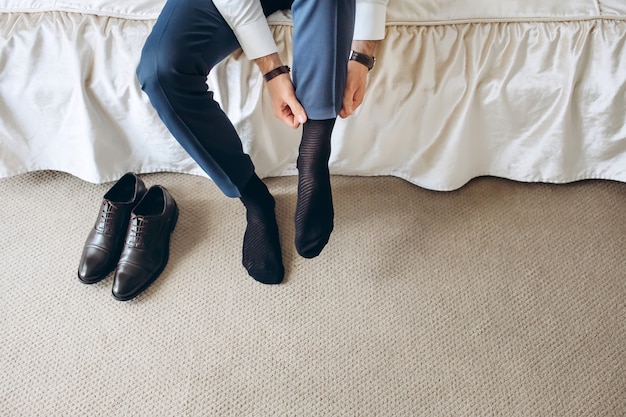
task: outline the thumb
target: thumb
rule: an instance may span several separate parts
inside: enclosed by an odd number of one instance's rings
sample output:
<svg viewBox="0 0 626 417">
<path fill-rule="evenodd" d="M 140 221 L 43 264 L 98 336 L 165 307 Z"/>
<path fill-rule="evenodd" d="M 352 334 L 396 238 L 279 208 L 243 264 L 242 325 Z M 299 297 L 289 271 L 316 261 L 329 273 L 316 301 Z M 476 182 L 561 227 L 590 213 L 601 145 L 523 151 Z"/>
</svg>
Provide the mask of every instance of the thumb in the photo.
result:
<svg viewBox="0 0 626 417">
<path fill-rule="evenodd" d="M 308 118 L 306 113 L 303 107 L 300 102 L 296 99 L 295 100 L 294 98 L 293 103 L 290 103 L 290 107 L 296 121 L 300 124 L 304 124 L 307 120 Z"/>
</svg>

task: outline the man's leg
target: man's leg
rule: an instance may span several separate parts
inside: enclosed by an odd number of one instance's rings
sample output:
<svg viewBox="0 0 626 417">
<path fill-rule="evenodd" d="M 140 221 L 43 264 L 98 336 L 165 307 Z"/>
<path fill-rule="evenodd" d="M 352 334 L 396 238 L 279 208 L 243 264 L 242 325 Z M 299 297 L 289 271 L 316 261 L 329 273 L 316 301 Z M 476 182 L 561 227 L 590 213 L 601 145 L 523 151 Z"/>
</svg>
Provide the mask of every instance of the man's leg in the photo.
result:
<svg viewBox="0 0 626 417">
<path fill-rule="evenodd" d="M 331 136 L 336 118 L 341 108 L 347 73 L 347 67 L 354 28 L 355 0 L 295 0 L 292 9 L 294 23 L 293 46 L 293 76 L 296 89 L 296 95 L 306 110 L 309 120 L 304 124 L 297 165 L 299 173 L 298 184 L 298 197 L 295 217 L 296 233 L 295 243 L 299 255 L 309 258 L 317 256 L 327 243 L 333 228 L 333 219 L 334 215 L 328 162 L 331 150 Z"/>
<path fill-rule="evenodd" d="M 197 163 L 205 170 L 220 189 L 229 197 L 240 197 L 242 189 L 254 172 L 254 168 L 249 156 L 243 152 L 240 139 L 232 124 L 213 97 L 206 84 L 207 76 L 212 67 L 240 46 L 233 33 L 210 1 L 169 0 L 165 5 L 150 35 L 145 43 L 137 72 L 142 88 L 147 94 L 162 120 L 176 139 Z"/>
<path fill-rule="evenodd" d="M 244 238 L 243 251 L 243 264 L 254 279 L 266 283 L 277 283 L 282 280 L 284 273 L 274 209 L 274 200 L 263 183 L 254 172 L 254 167 L 248 155 L 243 152 L 240 139 L 232 124 L 213 97 L 206 84 L 206 79 L 211 68 L 240 46 L 235 36 L 211 1 L 168 0 L 145 44 L 137 73 L 143 89 L 170 132 L 190 155 L 209 175 L 220 189 L 229 197 L 239 197 L 246 207 L 248 224 Z"/>
</svg>

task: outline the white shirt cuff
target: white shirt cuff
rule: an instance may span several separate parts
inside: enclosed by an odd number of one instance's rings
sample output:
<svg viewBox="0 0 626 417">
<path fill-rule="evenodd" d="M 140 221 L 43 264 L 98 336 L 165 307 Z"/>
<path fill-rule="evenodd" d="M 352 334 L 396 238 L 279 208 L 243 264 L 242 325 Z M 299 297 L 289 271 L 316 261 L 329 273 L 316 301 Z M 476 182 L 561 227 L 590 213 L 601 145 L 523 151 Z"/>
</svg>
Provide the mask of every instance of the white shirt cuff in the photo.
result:
<svg viewBox="0 0 626 417">
<path fill-rule="evenodd" d="M 234 32 L 247 58 L 251 60 L 277 52 L 277 47 L 267 23 L 266 19 L 262 19 L 245 24 L 234 28 Z"/>
<path fill-rule="evenodd" d="M 386 7 L 384 4 L 380 4 L 357 2 L 356 6 L 355 25 L 353 40 L 379 40 L 383 39 L 385 35 L 386 13 Z"/>
</svg>

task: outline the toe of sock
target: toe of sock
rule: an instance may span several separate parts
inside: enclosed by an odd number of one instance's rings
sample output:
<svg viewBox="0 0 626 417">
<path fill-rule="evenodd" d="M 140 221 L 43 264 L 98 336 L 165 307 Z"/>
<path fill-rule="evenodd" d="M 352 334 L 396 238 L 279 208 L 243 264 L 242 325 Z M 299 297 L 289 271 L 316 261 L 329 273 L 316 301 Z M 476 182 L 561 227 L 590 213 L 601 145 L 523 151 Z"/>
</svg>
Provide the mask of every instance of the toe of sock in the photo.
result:
<svg viewBox="0 0 626 417">
<path fill-rule="evenodd" d="M 307 233 L 296 233 L 295 246 L 298 253 L 301 256 L 308 259 L 316 257 L 321 253 L 329 241 L 333 228 L 332 222 L 326 230 L 316 230 L 314 235 L 312 232 Z"/>
<path fill-rule="evenodd" d="M 305 258 L 309 259 L 317 257 L 322 251 L 328 242 L 328 238 L 325 241 L 313 243 L 296 243 L 296 249 L 299 255 Z"/>
<path fill-rule="evenodd" d="M 280 268 L 276 270 L 261 270 L 249 269 L 248 272 L 251 277 L 255 280 L 261 283 L 269 285 L 274 285 L 279 284 L 283 281 L 284 277 L 284 269 Z"/>
</svg>

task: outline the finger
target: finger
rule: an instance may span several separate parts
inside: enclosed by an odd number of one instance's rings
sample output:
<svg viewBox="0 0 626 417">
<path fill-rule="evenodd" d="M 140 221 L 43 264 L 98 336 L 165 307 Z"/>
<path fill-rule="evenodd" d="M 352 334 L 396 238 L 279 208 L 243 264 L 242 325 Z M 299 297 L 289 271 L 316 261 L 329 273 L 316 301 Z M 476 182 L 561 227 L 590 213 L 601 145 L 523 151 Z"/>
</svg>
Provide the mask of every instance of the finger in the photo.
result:
<svg viewBox="0 0 626 417">
<path fill-rule="evenodd" d="M 352 110 L 351 108 L 343 107 L 342 108 L 340 111 L 340 115 L 342 118 L 346 118 L 350 116 L 352 114 Z"/>
<path fill-rule="evenodd" d="M 360 90 L 355 93 L 353 104 L 353 109 L 355 109 L 360 106 L 363 102 L 364 98 L 364 91 L 362 90 Z"/>
<path fill-rule="evenodd" d="M 298 123 L 297 128 L 300 124 L 304 124 L 308 119 L 306 112 L 304 108 L 296 98 L 294 97 L 289 104 L 289 107 L 292 113 L 295 120 Z"/>
<path fill-rule="evenodd" d="M 293 115 L 289 114 L 291 115 L 284 115 L 282 119 L 283 122 L 287 125 L 293 128 L 296 123 L 297 125 L 297 121 L 294 119 Z"/>
<path fill-rule="evenodd" d="M 346 115 L 342 117 L 347 117 L 351 115 L 353 113 L 354 109 L 354 103 L 353 98 L 351 94 L 350 95 L 346 94 L 343 101 L 342 112 Z"/>
<path fill-rule="evenodd" d="M 293 113 L 291 113 L 288 117 L 288 122 L 287 124 L 294 129 L 299 127 L 300 125 L 300 124 Z"/>
<path fill-rule="evenodd" d="M 293 128 L 298 128 L 302 122 L 303 123 L 307 121 L 307 116 L 302 107 L 300 105 L 301 111 L 300 115 L 294 112 L 288 105 L 284 105 L 275 115 L 277 118 L 289 126 Z"/>
<path fill-rule="evenodd" d="M 293 128 L 297 128 L 299 125 L 298 121 L 296 120 L 294 115 L 288 107 L 287 107 L 283 109 L 283 110 L 277 117 L 284 123 L 288 126 Z"/>
<path fill-rule="evenodd" d="M 343 100 L 343 103 L 342 108 L 340 112 L 340 116 L 341 114 L 345 115 L 341 117 L 348 117 L 351 113 L 352 115 L 352 99 L 351 99 L 346 96 L 345 96 Z"/>
</svg>

